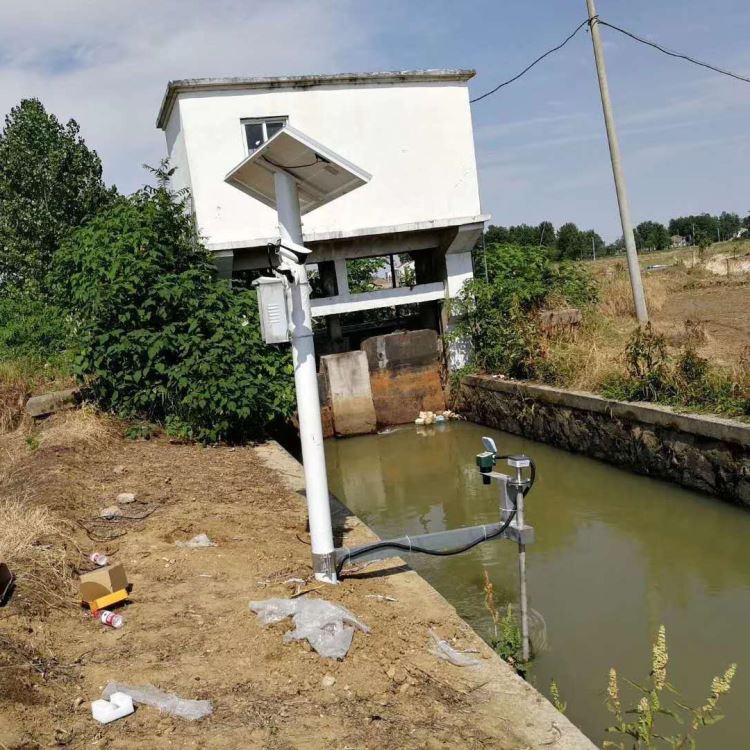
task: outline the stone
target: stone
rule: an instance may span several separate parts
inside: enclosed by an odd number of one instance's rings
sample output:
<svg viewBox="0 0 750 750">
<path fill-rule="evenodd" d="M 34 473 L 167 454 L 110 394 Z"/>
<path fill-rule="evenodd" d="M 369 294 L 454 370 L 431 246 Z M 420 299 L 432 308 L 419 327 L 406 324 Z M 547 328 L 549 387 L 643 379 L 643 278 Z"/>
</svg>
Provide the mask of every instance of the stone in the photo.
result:
<svg viewBox="0 0 750 750">
<path fill-rule="evenodd" d="M 326 674 L 321 681 L 321 686 L 326 689 L 332 687 L 336 684 L 336 680 L 331 674 Z"/>
<path fill-rule="evenodd" d="M 118 504 L 128 504 L 132 503 L 136 501 L 136 494 L 131 492 L 118 493 L 116 500 Z"/>
<path fill-rule="evenodd" d="M 99 514 L 101 518 L 109 519 L 113 519 L 121 515 L 121 511 L 119 507 L 114 505 L 102 509 Z"/>
<path fill-rule="evenodd" d="M 73 408 L 80 402 L 80 391 L 76 388 L 71 388 L 32 397 L 27 401 L 25 408 L 26 413 L 33 417 L 38 418 L 44 417 L 62 410 Z"/>
<path fill-rule="evenodd" d="M 113 473 L 116 475 L 121 475 L 125 473 L 125 467 L 122 465 L 118 465 L 113 468 Z"/>
<path fill-rule="evenodd" d="M 388 670 L 386 674 L 392 680 L 398 684 L 404 683 L 407 679 L 408 675 L 406 671 L 403 667 L 396 665 L 392 665 Z"/>
</svg>

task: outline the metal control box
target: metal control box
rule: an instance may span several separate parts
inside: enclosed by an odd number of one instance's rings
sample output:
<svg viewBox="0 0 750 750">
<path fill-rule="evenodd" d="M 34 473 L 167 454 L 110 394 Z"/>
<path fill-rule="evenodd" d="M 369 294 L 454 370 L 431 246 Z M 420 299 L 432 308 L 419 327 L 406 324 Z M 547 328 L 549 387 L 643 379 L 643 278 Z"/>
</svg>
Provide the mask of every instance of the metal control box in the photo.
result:
<svg viewBox="0 0 750 750">
<path fill-rule="evenodd" d="M 262 337 L 266 343 L 273 344 L 289 342 L 289 324 L 285 288 L 283 280 L 277 277 L 260 277 L 254 283 L 257 293 Z"/>
</svg>

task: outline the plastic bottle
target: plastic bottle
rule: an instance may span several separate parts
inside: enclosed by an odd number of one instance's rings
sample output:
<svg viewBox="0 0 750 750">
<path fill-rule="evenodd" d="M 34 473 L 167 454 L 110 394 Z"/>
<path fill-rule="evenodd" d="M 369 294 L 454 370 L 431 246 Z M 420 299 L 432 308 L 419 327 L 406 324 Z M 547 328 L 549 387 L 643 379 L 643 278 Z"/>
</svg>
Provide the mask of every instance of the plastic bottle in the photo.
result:
<svg viewBox="0 0 750 750">
<path fill-rule="evenodd" d="M 98 552 L 93 552 L 89 557 L 90 561 L 96 565 L 100 567 L 106 566 L 108 562 L 108 558 L 105 554 Z"/>
<path fill-rule="evenodd" d="M 124 624 L 124 620 L 122 616 L 111 611 L 107 610 L 102 610 L 99 614 L 99 616 L 101 623 L 116 629 L 121 628 Z"/>
</svg>

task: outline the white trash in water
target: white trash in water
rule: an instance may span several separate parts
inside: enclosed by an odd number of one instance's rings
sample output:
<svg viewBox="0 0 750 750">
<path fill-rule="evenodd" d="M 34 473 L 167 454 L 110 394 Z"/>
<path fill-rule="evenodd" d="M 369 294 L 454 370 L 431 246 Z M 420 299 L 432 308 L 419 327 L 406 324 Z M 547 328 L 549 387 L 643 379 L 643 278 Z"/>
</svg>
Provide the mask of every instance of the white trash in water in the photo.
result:
<svg viewBox="0 0 750 750">
<path fill-rule="evenodd" d="M 121 683 L 109 682 L 103 692 L 103 697 L 112 699 L 115 695 L 123 694 L 133 702 L 143 704 L 180 718 L 191 720 L 199 720 L 213 714 L 213 707 L 210 701 L 185 699 L 179 697 L 175 694 L 160 690 L 151 685 L 131 686 Z"/>
<path fill-rule="evenodd" d="M 195 536 L 187 541 L 177 541 L 175 546 L 189 548 L 204 548 L 217 546 L 217 544 L 211 541 L 205 532 Z"/>
<path fill-rule="evenodd" d="M 355 628 L 369 634 L 369 628 L 345 608 L 326 601 L 300 598 L 298 599 L 272 599 L 249 602 L 249 608 L 258 615 L 259 620 L 264 624 L 271 624 L 279 622 L 288 617 L 292 617 L 295 629 L 284 634 L 284 641 L 289 641 L 306 639 L 317 653 L 326 658 L 344 659 L 351 645 Z"/>
<path fill-rule="evenodd" d="M 433 639 L 433 643 L 430 649 L 430 653 L 456 666 L 462 667 L 475 666 L 481 663 L 479 660 L 466 654 L 466 653 L 459 651 L 453 647 L 446 641 L 440 638 L 434 631 L 430 630 L 430 635 Z"/>
<path fill-rule="evenodd" d="M 109 700 L 101 699 L 92 702 L 91 706 L 93 718 L 101 724 L 107 724 L 120 718 L 122 718 L 134 712 L 133 700 L 130 696 L 122 692 L 114 692 L 109 696 Z"/>
</svg>

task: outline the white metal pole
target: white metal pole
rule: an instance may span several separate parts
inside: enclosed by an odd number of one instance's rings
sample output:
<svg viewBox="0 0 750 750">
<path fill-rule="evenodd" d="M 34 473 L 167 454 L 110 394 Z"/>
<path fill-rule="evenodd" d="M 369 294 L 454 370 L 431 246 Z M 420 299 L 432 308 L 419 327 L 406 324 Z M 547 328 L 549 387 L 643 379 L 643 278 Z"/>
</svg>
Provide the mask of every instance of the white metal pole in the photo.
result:
<svg viewBox="0 0 750 750">
<path fill-rule="evenodd" d="M 525 557 L 526 553 L 525 544 L 518 542 L 518 555 L 520 586 L 520 612 L 522 643 L 522 657 L 524 664 L 530 660 L 530 647 L 528 621 L 528 602 Z M 517 507 L 515 522 L 517 527 L 521 532 L 524 527 L 524 498 L 523 491 L 519 489 L 516 492 L 516 509 Z"/>
<path fill-rule="evenodd" d="M 648 314 L 635 244 L 632 223 L 615 122 L 610 97 L 603 50 L 594 0 L 586 0 L 590 24 L 590 28 L 607 135 L 624 240 L 626 249 L 629 272 L 637 320 L 641 324 L 648 323 Z"/>
<path fill-rule="evenodd" d="M 313 568 L 316 579 L 327 583 L 336 583 L 332 527 L 321 419 L 310 302 L 310 289 L 305 266 L 301 264 L 296 278 L 289 286 L 287 295 L 291 322 L 291 337 L 297 405 L 311 540 Z M 301 217 L 296 183 L 290 175 L 280 170 L 274 173 L 278 220 L 282 244 L 302 244 Z"/>
</svg>

